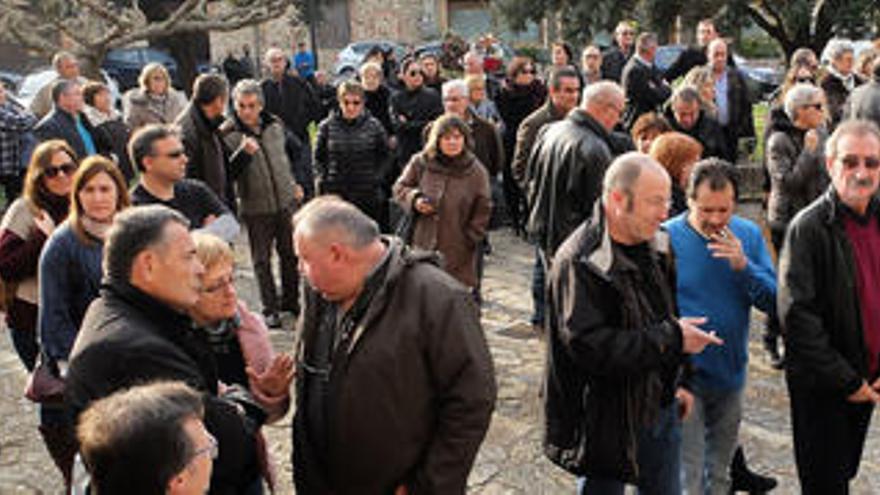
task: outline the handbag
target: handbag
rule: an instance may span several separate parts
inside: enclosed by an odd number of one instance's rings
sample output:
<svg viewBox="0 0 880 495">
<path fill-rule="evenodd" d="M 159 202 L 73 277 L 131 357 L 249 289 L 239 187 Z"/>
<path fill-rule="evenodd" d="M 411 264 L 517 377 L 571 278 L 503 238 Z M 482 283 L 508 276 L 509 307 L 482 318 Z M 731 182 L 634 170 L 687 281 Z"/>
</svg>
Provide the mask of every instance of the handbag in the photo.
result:
<svg viewBox="0 0 880 495">
<path fill-rule="evenodd" d="M 414 234 L 416 220 L 415 217 L 417 214 L 414 209 L 404 213 L 399 218 L 395 230 L 395 235 L 401 239 L 405 244 L 410 245 Z"/>
<path fill-rule="evenodd" d="M 61 403 L 63 399 L 65 384 L 59 373 L 56 364 L 48 358 L 42 351 L 38 357 L 37 364 L 30 376 L 25 391 L 25 397 L 35 403 Z"/>
</svg>

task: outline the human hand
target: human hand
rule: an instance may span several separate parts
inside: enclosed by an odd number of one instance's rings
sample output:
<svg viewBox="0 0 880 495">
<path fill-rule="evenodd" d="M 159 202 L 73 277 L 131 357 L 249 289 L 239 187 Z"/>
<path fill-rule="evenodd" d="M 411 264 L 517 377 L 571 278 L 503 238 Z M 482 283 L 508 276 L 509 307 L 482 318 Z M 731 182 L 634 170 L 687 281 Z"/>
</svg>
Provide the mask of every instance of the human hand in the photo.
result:
<svg viewBox="0 0 880 495">
<path fill-rule="evenodd" d="M 855 403 L 880 403 L 880 394 L 865 381 L 863 381 L 861 386 L 858 390 L 847 397 L 847 401 Z M 878 385 L 876 381 L 874 385 Z"/>
<path fill-rule="evenodd" d="M 678 401 L 678 414 L 680 420 L 685 420 L 689 416 L 693 409 L 694 397 L 692 393 L 683 387 L 678 387 L 676 391 L 675 396 Z"/>
<path fill-rule="evenodd" d="M 414 202 L 414 207 L 419 214 L 426 215 L 430 215 L 435 213 L 435 209 L 430 199 L 425 196 L 421 196 Z"/>
<path fill-rule="evenodd" d="M 251 155 L 256 154 L 260 149 L 260 145 L 258 141 L 254 138 L 249 136 L 243 138 L 241 145 L 245 152 Z"/>
<path fill-rule="evenodd" d="M 805 133 L 804 140 L 804 146 L 810 153 L 815 152 L 818 146 L 819 138 L 818 132 L 814 129 L 810 129 Z"/>
<path fill-rule="evenodd" d="M 262 373 L 258 373 L 252 368 L 248 366 L 245 370 L 253 386 L 267 396 L 274 397 L 284 395 L 288 393 L 290 384 L 295 374 L 294 362 L 292 357 L 286 354 L 278 354 L 273 360 L 267 369 Z"/>
<path fill-rule="evenodd" d="M 55 228 L 55 223 L 51 216 L 46 212 L 41 210 L 37 215 L 34 215 L 34 221 L 38 230 L 44 234 L 47 238 L 51 235 Z"/>
<path fill-rule="evenodd" d="M 704 317 L 684 317 L 677 320 L 682 330 L 683 344 L 683 352 L 690 354 L 698 354 L 708 345 L 723 345 L 723 340 L 717 337 L 714 332 L 705 332 L 698 327 L 704 324 L 708 319 Z"/>
<path fill-rule="evenodd" d="M 294 183 L 293 185 L 294 193 L 294 198 L 295 198 L 297 202 L 301 202 L 303 200 L 304 196 L 304 191 L 302 187 L 298 184 Z"/>
<path fill-rule="evenodd" d="M 407 495 L 410 493 L 409 492 L 405 485 L 399 485 L 395 490 L 394 495 Z"/>
<path fill-rule="evenodd" d="M 711 236 L 711 241 L 707 247 L 711 251 L 714 258 L 723 258 L 728 260 L 731 266 L 734 271 L 741 271 L 747 266 L 748 261 L 743 251 L 741 242 L 727 226 L 719 232 Z"/>
</svg>

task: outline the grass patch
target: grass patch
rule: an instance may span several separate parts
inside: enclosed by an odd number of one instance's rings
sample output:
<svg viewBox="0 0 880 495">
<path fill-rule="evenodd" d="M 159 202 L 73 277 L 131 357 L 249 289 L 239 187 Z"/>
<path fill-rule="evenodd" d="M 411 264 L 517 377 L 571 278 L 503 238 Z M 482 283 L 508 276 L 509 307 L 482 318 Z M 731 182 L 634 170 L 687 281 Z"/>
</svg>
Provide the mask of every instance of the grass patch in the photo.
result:
<svg viewBox="0 0 880 495">
<path fill-rule="evenodd" d="M 765 126 L 767 122 L 767 115 L 769 111 L 769 104 L 763 101 L 753 105 L 753 118 L 756 140 L 755 147 L 750 160 L 754 163 L 762 163 L 764 154 L 764 138 L 763 140 Z"/>
</svg>

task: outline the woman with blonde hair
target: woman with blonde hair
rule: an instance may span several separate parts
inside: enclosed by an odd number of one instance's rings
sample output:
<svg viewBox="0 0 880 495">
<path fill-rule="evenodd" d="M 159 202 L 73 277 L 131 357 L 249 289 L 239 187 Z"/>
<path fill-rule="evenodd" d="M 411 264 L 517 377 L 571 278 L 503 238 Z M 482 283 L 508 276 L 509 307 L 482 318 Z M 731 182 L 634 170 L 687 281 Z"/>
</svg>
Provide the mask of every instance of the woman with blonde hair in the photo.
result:
<svg viewBox="0 0 880 495">
<path fill-rule="evenodd" d="M 166 68 L 161 63 L 151 63 L 144 66 L 139 77 L 139 86 L 128 91 L 123 97 L 123 113 L 125 122 L 133 132 L 139 128 L 152 123 L 165 124 L 172 123 L 183 110 L 187 103 L 186 98 L 183 94 L 172 87 L 171 78 Z"/>
<path fill-rule="evenodd" d="M 38 321 L 42 358 L 52 371 L 61 378 L 66 374 L 67 361 L 87 309 L 91 302 L 98 297 L 102 275 L 103 240 L 116 214 L 130 204 L 126 181 L 116 165 L 109 159 L 97 155 L 86 158 L 74 175 L 70 195 L 70 215 L 50 236 L 39 259 L 39 300 Z M 74 438 L 74 428 L 63 402 L 40 403 L 40 431 L 53 460 L 69 484 L 76 445 Z"/>
<path fill-rule="evenodd" d="M 700 66 L 692 69 L 686 74 L 683 80 L 683 84 L 695 87 L 700 95 L 701 107 L 710 117 L 717 118 L 717 108 L 715 102 L 716 93 L 714 76 L 711 70 L 705 66 Z"/>
</svg>

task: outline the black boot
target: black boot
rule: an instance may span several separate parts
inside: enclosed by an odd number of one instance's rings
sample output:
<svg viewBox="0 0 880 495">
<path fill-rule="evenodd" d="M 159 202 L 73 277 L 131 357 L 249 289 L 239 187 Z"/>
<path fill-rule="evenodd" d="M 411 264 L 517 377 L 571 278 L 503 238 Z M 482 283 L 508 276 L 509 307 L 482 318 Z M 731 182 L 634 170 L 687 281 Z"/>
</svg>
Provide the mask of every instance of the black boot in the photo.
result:
<svg viewBox="0 0 880 495">
<path fill-rule="evenodd" d="M 746 492 L 750 494 L 762 494 L 770 491 L 777 486 L 777 482 L 775 478 L 764 476 L 751 471 L 747 466 L 742 447 L 738 446 L 736 450 L 730 466 L 730 473 L 732 482 L 731 487 L 731 494 L 739 491 Z"/>
</svg>

